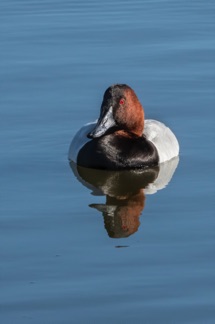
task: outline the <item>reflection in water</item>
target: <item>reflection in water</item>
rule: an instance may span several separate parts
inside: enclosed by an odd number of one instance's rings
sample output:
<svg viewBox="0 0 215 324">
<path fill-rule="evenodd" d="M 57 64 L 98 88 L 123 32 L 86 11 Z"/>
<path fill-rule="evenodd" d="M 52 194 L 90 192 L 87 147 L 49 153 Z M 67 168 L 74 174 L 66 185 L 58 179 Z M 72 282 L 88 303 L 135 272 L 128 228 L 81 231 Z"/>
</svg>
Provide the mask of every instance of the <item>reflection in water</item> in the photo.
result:
<svg viewBox="0 0 215 324">
<path fill-rule="evenodd" d="M 144 207 L 145 201 L 145 196 L 143 190 L 139 190 L 141 191 L 138 193 L 122 199 L 106 196 L 106 204 L 92 204 L 89 206 L 93 207 L 102 212 L 104 219 L 104 224 L 109 236 L 115 238 L 119 238 L 126 237 L 132 234 L 137 231 L 140 223 L 139 221 L 139 217 Z"/>
<path fill-rule="evenodd" d="M 113 238 L 121 238 L 129 236 L 137 231 L 140 223 L 139 218 L 145 205 L 145 194 L 150 194 L 154 193 L 158 190 L 163 189 L 170 181 L 177 167 L 179 159 L 175 158 L 154 168 L 148 168 L 141 170 L 111 171 L 89 169 L 78 166 L 73 162 L 69 163 L 77 179 L 85 186 L 90 189 L 95 196 L 102 195 L 106 195 L 106 201 L 103 205 L 94 203 L 89 206 L 101 212 L 104 218 L 104 224 L 109 236 Z"/>
</svg>

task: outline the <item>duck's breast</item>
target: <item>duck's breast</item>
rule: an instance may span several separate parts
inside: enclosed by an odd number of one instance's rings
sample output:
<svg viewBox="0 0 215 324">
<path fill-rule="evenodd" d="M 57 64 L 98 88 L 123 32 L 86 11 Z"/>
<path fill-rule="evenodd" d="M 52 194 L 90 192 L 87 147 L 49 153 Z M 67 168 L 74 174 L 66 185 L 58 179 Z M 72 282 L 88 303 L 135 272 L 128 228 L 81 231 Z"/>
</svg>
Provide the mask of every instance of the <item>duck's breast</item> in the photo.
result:
<svg viewBox="0 0 215 324">
<path fill-rule="evenodd" d="M 179 155 L 179 145 L 176 137 L 170 129 L 164 124 L 158 121 L 149 119 L 146 119 L 144 125 L 144 134 L 148 140 L 152 142 L 155 146 L 157 149 L 159 157 L 159 162 L 161 163 L 169 160 Z"/>
</svg>

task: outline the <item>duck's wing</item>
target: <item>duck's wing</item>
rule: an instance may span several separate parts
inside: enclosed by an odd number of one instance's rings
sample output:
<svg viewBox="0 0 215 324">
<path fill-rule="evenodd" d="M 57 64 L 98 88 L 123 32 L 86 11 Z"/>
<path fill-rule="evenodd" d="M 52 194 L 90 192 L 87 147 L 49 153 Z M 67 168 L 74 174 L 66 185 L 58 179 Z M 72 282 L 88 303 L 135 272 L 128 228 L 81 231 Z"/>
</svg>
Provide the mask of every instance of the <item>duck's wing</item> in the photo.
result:
<svg viewBox="0 0 215 324">
<path fill-rule="evenodd" d="M 159 162 L 161 163 L 169 160 L 179 155 L 179 144 L 176 137 L 172 131 L 164 124 L 160 122 L 155 120 L 147 119 L 144 124 L 144 132 L 143 132 L 147 139 L 153 143 L 157 149 L 159 156 Z"/>
<path fill-rule="evenodd" d="M 83 146 L 90 140 L 87 136 L 93 129 L 95 126 L 97 121 L 93 122 L 92 122 L 85 125 L 78 131 L 71 142 L 68 154 L 68 159 L 71 161 L 77 162 L 77 157 L 78 153 Z"/>
</svg>

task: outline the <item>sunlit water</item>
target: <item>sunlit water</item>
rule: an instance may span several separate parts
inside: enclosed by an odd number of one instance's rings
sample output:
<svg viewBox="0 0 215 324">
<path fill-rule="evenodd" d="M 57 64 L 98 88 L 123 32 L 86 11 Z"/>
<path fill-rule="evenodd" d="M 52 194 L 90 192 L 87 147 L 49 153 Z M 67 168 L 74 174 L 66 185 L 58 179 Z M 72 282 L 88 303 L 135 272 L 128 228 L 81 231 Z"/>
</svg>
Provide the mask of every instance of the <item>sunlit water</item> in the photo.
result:
<svg viewBox="0 0 215 324">
<path fill-rule="evenodd" d="M 10 1 L 2 0 L 0 6 L 1 49 L 0 54 L 0 101 L 1 157 L 0 161 L 1 179 L 0 232 L 1 260 L 0 323 L 199 323 L 215 323 L 214 262 L 214 130 L 214 12 L 215 6 L 213 1 L 98 1 Z M 117 82 L 127 83 L 134 88 L 145 109 L 146 117 L 160 120 L 170 126 L 178 137 L 181 149 L 180 158 L 170 173 L 171 168 L 162 169 L 164 176 L 158 179 L 160 170 L 149 170 L 147 175 L 139 174 L 114 174 L 93 175 L 67 162 L 67 154 L 72 137 L 82 125 L 97 118 L 103 94 L 107 86 Z"/>
</svg>

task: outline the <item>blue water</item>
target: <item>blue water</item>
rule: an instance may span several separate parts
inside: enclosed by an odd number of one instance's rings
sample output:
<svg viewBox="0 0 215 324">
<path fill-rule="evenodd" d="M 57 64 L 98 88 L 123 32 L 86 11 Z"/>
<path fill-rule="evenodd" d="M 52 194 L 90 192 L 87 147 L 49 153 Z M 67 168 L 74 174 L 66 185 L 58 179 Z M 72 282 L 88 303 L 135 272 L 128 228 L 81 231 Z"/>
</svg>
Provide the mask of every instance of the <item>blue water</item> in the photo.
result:
<svg viewBox="0 0 215 324">
<path fill-rule="evenodd" d="M 62 0 L 26 1 L 2 0 L 0 6 L 0 107 L 1 151 L 0 168 L 1 172 L 0 237 L 1 255 L 0 278 L 0 323 L 84 323 L 215 323 L 214 231 L 214 115 L 214 72 L 215 68 L 214 15 L 215 6 L 214 1 L 167 1 L 163 0 L 143 1 L 68 1 Z M 139 215 L 132 221 L 127 217 L 125 223 L 135 224 L 135 228 L 129 237 L 113 238 L 108 234 L 103 211 L 107 199 L 101 189 L 97 191 L 84 185 L 74 174 L 67 160 L 67 154 L 72 137 L 82 125 L 97 118 L 104 90 L 111 84 L 123 82 L 134 88 L 145 109 L 146 117 L 160 120 L 170 126 L 178 137 L 181 150 L 179 163 L 171 180 L 166 187 L 152 194 L 145 193 L 140 199 Z"/>
</svg>

